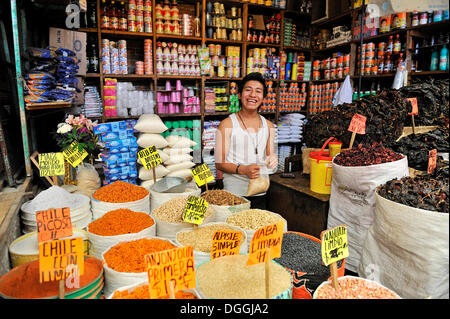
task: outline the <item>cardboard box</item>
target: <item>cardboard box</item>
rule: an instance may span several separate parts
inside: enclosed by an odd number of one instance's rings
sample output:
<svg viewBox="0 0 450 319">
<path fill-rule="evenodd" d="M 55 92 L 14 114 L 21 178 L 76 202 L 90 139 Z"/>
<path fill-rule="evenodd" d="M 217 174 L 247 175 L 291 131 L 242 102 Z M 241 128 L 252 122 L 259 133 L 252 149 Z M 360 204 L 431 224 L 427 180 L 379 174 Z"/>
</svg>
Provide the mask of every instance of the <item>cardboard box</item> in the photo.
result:
<svg viewBox="0 0 450 319">
<path fill-rule="evenodd" d="M 79 69 L 77 74 L 82 76 L 86 75 L 86 43 L 87 45 L 86 33 L 82 32 L 78 32 L 65 29 L 55 28 L 49 28 L 49 45 L 60 48 L 65 48 L 74 51 L 79 61 Z"/>
</svg>

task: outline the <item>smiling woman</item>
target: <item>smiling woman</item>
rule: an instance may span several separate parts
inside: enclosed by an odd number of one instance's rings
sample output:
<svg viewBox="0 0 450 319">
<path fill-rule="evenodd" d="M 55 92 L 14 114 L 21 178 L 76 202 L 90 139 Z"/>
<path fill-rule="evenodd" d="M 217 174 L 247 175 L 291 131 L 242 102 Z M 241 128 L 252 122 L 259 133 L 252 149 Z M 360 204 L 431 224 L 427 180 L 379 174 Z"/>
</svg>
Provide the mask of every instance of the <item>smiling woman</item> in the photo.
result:
<svg viewBox="0 0 450 319">
<path fill-rule="evenodd" d="M 255 179 L 259 177 L 262 169 L 267 169 L 274 170 L 277 166 L 277 157 L 275 153 L 274 140 L 274 125 L 257 113 L 268 91 L 262 74 L 258 73 L 250 73 L 243 80 L 239 89 L 239 95 L 242 107 L 240 111 L 231 115 L 220 123 L 216 136 L 216 146 L 215 150 L 216 162 L 216 168 L 224 173 L 223 183 L 224 189 L 233 193 L 239 196 L 246 196 L 250 179 Z M 247 197 L 251 202 L 251 207 L 265 209 L 265 193 L 261 193 L 254 196 Z"/>
</svg>

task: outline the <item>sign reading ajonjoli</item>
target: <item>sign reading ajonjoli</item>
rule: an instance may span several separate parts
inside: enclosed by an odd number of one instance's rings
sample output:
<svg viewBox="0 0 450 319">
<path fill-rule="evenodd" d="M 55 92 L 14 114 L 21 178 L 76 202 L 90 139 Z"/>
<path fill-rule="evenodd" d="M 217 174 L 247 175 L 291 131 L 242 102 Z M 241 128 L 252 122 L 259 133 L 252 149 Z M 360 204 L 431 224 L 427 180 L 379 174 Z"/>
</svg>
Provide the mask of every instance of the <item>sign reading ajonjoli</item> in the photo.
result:
<svg viewBox="0 0 450 319">
<path fill-rule="evenodd" d="M 191 223 L 199 225 L 203 223 L 203 221 L 206 211 L 208 207 L 208 203 L 202 198 L 199 198 L 195 196 L 189 196 L 184 212 L 182 217 L 185 222 Z"/>
<path fill-rule="evenodd" d="M 214 232 L 212 240 L 211 255 L 211 259 L 213 259 L 224 256 L 231 255 L 235 255 L 239 254 L 241 238 L 242 234 L 240 231 L 219 231 Z"/>
<path fill-rule="evenodd" d="M 183 246 L 185 247 L 176 248 L 152 253 L 144 256 L 145 260 L 148 277 L 150 297 L 153 299 L 169 295 L 170 291 L 170 283 L 173 283 L 173 294 L 177 291 L 196 287 L 194 258 L 193 253 L 193 247 L 189 246 Z"/>
<path fill-rule="evenodd" d="M 60 240 L 50 241 L 39 243 L 39 277 L 40 283 L 65 279 L 71 273 L 66 270 L 69 265 L 77 265 L 80 277 L 84 272 L 84 255 L 83 240 L 80 236 L 75 238 L 69 238 Z"/>
<path fill-rule="evenodd" d="M 43 153 L 38 155 L 39 167 L 39 172 L 41 177 L 50 176 L 55 176 L 64 175 L 65 173 L 64 160 L 64 156 L 62 152 L 58 152 L 56 153 Z"/>
<path fill-rule="evenodd" d="M 149 147 L 144 149 L 138 152 L 137 154 L 142 163 L 143 166 L 148 170 L 149 170 L 158 165 L 162 163 L 162 161 L 158 152 L 155 146 L 151 146 Z"/>
<path fill-rule="evenodd" d="M 322 255 L 322 259 L 325 265 L 327 266 L 340 260 L 348 257 L 349 255 L 348 247 L 347 228 L 345 225 L 340 225 L 331 229 L 324 231 L 321 236 L 322 243 L 321 245 Z"/>
<path fill-rule="evenodd" d="M 63 151 L 64 158 L 74 167 L 77 167 L 88 155 L 87 151 L 79 145 L 79 143 L 74 141 L 72 144 Z"/>
<path fill-rule="evenodd" d="M 55 240 L 64 237 L 72 236 L 73 232 L 70 214 L 70 207 L 56 208 L 49 209 L 45 211 L 40 211 L 36 212 L 36 222 L 37 226 L 38 242 L 41 242 L 51 240 Z"/>
<path fill-rule="evenodd" d="M 191 172 L 198 186 L 200 187 L 214 180 L 214 177 L 207 164 L 203 164 L 198 166 L 193 169 L 191 169 Z"/>
</svg>

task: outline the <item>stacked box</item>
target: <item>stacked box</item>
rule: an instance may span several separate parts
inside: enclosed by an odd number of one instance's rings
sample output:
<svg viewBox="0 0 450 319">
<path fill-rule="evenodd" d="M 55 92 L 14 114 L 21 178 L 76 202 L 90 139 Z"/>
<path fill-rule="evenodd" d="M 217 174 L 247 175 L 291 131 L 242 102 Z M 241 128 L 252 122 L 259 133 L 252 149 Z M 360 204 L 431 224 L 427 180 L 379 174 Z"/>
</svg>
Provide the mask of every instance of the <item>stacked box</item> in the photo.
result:
<svg viewBox="0 0 450 319">
<path fill-rule="evenodd" d="M 94 126 L 94 133 L 99 136 L 99 141 L 103 143 L 104 147 L 103 151 L 100 155 L 103 163 L 104 179 L 103 185 L 106 185 L 115 181 L 119 180 L 135 184 L 138 176 L 136 165 L 138 146 L 136 137 L 134 135 L 134 125 L 136 124 L 136 120 L 124 120 L 124 121 L 101 123 Z"/>
</svg>

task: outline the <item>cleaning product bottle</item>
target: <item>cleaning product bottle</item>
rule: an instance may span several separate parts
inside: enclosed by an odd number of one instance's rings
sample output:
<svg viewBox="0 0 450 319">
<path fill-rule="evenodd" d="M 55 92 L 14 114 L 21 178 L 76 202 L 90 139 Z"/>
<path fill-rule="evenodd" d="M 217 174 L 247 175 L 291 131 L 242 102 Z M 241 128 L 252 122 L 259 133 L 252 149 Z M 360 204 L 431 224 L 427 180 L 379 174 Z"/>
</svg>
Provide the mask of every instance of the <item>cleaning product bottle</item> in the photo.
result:
<svg viewBox="0 0 450 319">
<path fill-rule="evenodd" d="M 430 70 L 431 71 L 436 71 L 438 69 L 439 61 L 439 53 L 436 48 L 432 53 L 431 57 Z"/>
<path fill-rule="evenodd" d="M 445 44 L 440 51 L 439 66 L 439 70 L 443 71 L 448 70 L 448 50 Z"/>
</svg>

